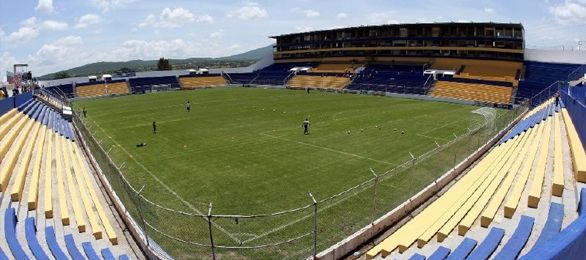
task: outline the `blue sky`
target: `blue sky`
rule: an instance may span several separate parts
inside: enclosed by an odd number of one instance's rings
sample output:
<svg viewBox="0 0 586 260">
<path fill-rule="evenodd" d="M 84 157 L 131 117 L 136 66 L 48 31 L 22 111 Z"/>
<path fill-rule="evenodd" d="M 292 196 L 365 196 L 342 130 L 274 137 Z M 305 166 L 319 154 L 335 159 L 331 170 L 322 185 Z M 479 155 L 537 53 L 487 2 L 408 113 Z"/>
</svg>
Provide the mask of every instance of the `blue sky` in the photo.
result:
<svg viewBox="0 0 586 260">
<path fill-rule="evenodd" d="M 501 0 L 497 1 L 479 0 L 419 0 L 290 0 L 286 1 L 168 0 L 164 1 L 140 0 L 0 0 L 0 82 L 4 77 L 4 70 L 11 70 L 13 63 L 28 63 L 35 74 L 39 75 L 98 61 L 117 61 L 135 59 L 155 59 L 161 57 L 179 58 L 196 57 L 220 57 L 268 45 L 273 42 L 266 36 L 302 31 L 371 24 L 415 22 L 475 21 L 523 22 L 526 32 L 526 46 L 532 48 L 576 48 L 579 40 L 586 40 L 586 0 Z"/>
</svg>

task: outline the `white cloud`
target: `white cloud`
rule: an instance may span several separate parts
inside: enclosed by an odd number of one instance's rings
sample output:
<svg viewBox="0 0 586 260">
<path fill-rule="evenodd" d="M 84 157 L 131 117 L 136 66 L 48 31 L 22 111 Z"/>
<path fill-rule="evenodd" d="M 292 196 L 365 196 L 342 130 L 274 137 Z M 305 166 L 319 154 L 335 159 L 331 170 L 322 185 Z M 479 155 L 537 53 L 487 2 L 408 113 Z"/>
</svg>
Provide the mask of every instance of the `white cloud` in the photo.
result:
<svg viewBox="0 0 586 260">
<path fill-rule="evenodd" d="M 6 76 L 5 72 L 7 71 L 11 71 L 12 69 L 13 64 L 18 63 L 16 58 L 12 56 L 9 52 L 3 52 L 0 56 L 0 82 L 5 82 L 6 80 Z"/>
<path fill-rule="evenodd" d="M 78 28 L 85 28 L 89 26 L 101 23 L 103 20 L 99 15 L 93 14 L 88 14 L 81 16 L 77 21 L 76 25 L 73 27 Z"/>
<path fill-rule="evenodd" d="M 38 29 L 30 27 L 25 27 L 20 28 L 16 31 L 9 34 L 6 38 L 7 41 L 13 43 L 22 42 L 26 42 L 34 39 L 38 37 L 39 33 Z"/>
<path fill-rule="evenodd" d="M 121 48 L 116 49 L 111 52 L 118 60 L 143 59 L 153 59 L 161 57 L 186 57 L 195 52 L 195 45 L 182 39 L 175 39 L 173 40 L 147 41 L 141 40 L 128 40 L 123 43 Z"/>
<path fill-rule="evenodd" d="M 68 24 L 64 22 L 62 22 L 51 20 L 44 20 L 40 25 L 40 29 L 45 29 L 55 31 L 60 31 L 65 30 L 68 28 Z"/>
<path fill-rule="evenodd" d="M 562 4 L 556 5 L 549 8 L 550 13 L 552 13 L 558 23 L 563 24 L 586 24 L 586 0 L 565 0 Z"/>
<path fill-rule="evenodd" d="M 495 12 L 496 11 L 492 8 L 487 8 L 489 7 L 483 9 L 485 13 L 490 14 L 494 14 Z"/>
<path fill-rule="evenodd" d="M 208 15 L 201 15 L 196 18 L 196 22 L 199 23 L 210 24 L 214 22 L 214 18 L 212 16 Z"/>
<path fill-rule="evenodd" d="M 178 28 L 183 26 L 183 25 L 195 22 L 200 23 L 209 24 L 214 22 L 213 17 L 204 14 L 199 16 L 195 15 L 190 11 L 186 9 L 182 8 L 174 8 L 176 9 L 164 8 L 158 18 L 155 15 L 151 14 L 146 17 L 144 21 L 138 24 L 138 28 L 142 28 L 150 26 L 157 28 Z"/>
<path fill-rule="evenodd" d="M 224 30 L 221 29 L 217 31 L 210 34 L 209 38 L 212 39 L 218 39 L 223 38 L 224 34 Z"/>
<path fill-rule="evenodd" d="M 122 7 L 135 2 L 139 0 L 92 0 L 93 5 L 102 10 L 102 12 L 106 12 L 115 9 Z"/>
<path fill-rule="evenodd" d="M 5 38 L 8 42 L 13 43 L 22 42 L 26 42 L 37 38 L 42 30 L 55 31 L 62 31 L 68 29 L 68 23 L 52 20 L 45 20 L 43 21 L 35 17 L 31 17 L 21 22 L 21 26 L 18 30 L 11 33 Z"/>
<path fill-rule="evenodd" d="M 397 15 L 394 11 L 388 11 L 386 12 L 378 12 L 372 13 L 367 16 L 368 21 L 372 24 L 394 24 L 401 23 L 396 19 Z"/>
<path fill-rule="evenodd" d="M 348 16 L 347 14 L 342 12 L 343 13 L 338 13 L 336 16 L 337 19 L 344 19 L 348 17 Z"/>
<path fill-rule="evenodd" d="M 320 13 L 314 10 L 310 9 L 306 10 L 304 10 L 302 11 L 306 17 L 311 18 L 319 17 L 320 15 Z"/>
<path fill-rule="evenodd" d="M 53 4 L 53 0 L 39 0 L 37 5 L 35 9 L 37 11 L 39 11 L 47 13 L 52 13 L 54 10 Z"/>
<path fill-rule="evenodd" d="M 44 66 L 58 64 L 70 64 L 74 63 L 81 61 L 83 57 L 87 57 L 85 52 L 81 49 L 83 41 L 81 37 L 77 36 L 68 36 L 59 39 L 51 43 L 45 44 L 37 51 L 35 56 L 31 56 L 31 61 L 39 66 Z"/>
<path fill-rule="evenodd" d="M 242 20 L 254 20 L 266 17 L 268 16 L 268 14 L 267 10 L 263 8 L 260 4 L 253 2 L 246 2 L 245 4 L 236 10 L 235 10 L 228 12 L 227 16 L 231 18 L 238 18 Z"/>
</svg>

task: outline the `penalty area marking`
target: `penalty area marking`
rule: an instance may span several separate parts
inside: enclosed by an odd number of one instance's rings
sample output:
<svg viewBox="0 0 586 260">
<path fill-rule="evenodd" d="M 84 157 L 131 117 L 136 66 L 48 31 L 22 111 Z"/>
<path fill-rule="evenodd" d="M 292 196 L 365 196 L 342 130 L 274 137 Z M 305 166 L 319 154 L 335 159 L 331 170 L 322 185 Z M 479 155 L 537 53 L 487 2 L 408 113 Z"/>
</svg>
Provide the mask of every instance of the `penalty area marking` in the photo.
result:
<svg viewBox="0 0 586 260">
<path fill-rule="evenodd" d="M 203 213 L 190 203 L 184 199 L 177 193 L 161 180 L 141 163 L 134 158 L 128 151 L 117 142 L 109 135 L 106 132 L 102 127 L 92 120 L 92 121 L 108 138 L 134 161 L 138 165 L 146 172 L 156 181 L 169 192 L 173 195 L 189 208 L 198 214 L 206 215 Z M 212 222 L 215 227 L 227 235 L 236 242 L 240 243 L 242 242 L 231 233 L 226 230 L 216 223 Z"/>
</svg>

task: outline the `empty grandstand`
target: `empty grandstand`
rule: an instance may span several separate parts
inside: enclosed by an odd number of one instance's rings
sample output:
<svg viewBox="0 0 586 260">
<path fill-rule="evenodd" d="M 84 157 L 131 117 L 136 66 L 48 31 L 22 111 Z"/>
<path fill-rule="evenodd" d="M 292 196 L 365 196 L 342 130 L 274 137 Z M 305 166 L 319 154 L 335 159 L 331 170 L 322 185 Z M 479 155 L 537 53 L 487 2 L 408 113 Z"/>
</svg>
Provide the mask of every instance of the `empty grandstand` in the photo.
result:
<svg viewBox="0 0 586 260">
<path fill-rule="evenodd" d="M 79 259 L 87 258 L 96 259 L 101 255 L 107 259 L 122 258 L 143 258 L 142 253 L 134 251 L 129 243 L 134 244 L 133 240 L 128 241 L 109 206 L 94 177 L 94 172 L 80 146 L 78 136 L 70 123 L 62 117 L 61 110 L 56 110 L 58 100 L 42 95 L 34 98 L 28 93 L 20 97 L 16 107 L 3 114 L 0 119 L 0 187 L 3 228 L 0 229 L 3 239 L 0 243 L 0 256 L 18 259 L 66 259 L 70 258 Z"/>
<path fill-rule="evenodd" d="M 228 68 L 199 74 L 193 70 L 155 71 L 115 80 L 89 82 L 85 77 L 46 82 L 47 87 L 0 101 L 0 210 L 3 224 L 0 228 L 0 259 L 144 259 L 356 259 L 556 259 L 577 258 L 586 244 L 586 110 L 585 65 L 547 59 L 526 59 L 524 26 L 516 23 L 419 23 L 341 28 L 273 36 L 277 44 L 268 60 L 245 68 Z M 300 124 L 310 126 L 311 131 L 301 132 Z"/>
</svg>

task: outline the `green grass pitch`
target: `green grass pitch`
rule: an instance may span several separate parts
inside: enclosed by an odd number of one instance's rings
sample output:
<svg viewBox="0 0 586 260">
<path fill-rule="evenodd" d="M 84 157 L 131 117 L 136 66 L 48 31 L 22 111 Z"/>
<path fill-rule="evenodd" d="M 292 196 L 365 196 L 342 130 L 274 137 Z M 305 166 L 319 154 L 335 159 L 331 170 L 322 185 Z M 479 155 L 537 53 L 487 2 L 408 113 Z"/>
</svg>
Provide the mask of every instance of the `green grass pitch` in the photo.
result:
<svg viewBox="0 0 586 260">
<path fill-rule="evenodd" d="M 219 88 L 194 91 L 170 92 L 76 101 L 77 110 L 84 106 L 87 111 L 87 124 L 117 164 L 125 163 L 123 170 L 126 177 L 136 188 L 145 185 L 144 196 L 162 205 L 180 210 L 207 213 L 208 202 L 213 202 L 213 212 L 217 214 L 255 214 L 275 212 L 303 206 L 311 203 L 307 193 L 311 192 L 320 200 L 371 178 L 370 168 L 379 173 L 390 169 L 408 160 L 413 155 L 418 156 L 454 138 L 483 123 L 484 117 L 471 112 L 479 107 L 437 102 L 385 97 L 313 92 L 252 88 Z M 432 170 L 434 165 L 427 165 L 413 173 L 400 173 L 384 183 L 379 192 L 388 195 L 383 207 L 378 207 L 381 214 L 390 210 L 443 173 Z M 361 226 L 372 214 L 359 207 L 349 217 L 337 214 L 323 217 L 320 221 L 340 224 L 353 219 Z M 262 232 L 264 227 L 249 227 L 246 234 L 235 235 L 241 242 Z M 303 135 L 301 124 L 306 117 L 311 121 L 311 135 Z M 450 155 L 435 161 L 451 166 L 454 157 Z M 151 123 L 157 121 L 158 133 L 153 135 Z M 192 103 L 191 112 L 186 112 L 185 103 L 188 99 Z M 167 224 L 169 229 L 178 230 L 183 227 Z M 331 245 L 331 241 L 322 241 L 321 248 Z M 145 142 L 147 146 L 137 149 L 136 144 Z M 228 232 L 239 233 L 237 229 L 227 227 Z M 274 225 L 288 222 L 277 220 Z"/>
</svg>

